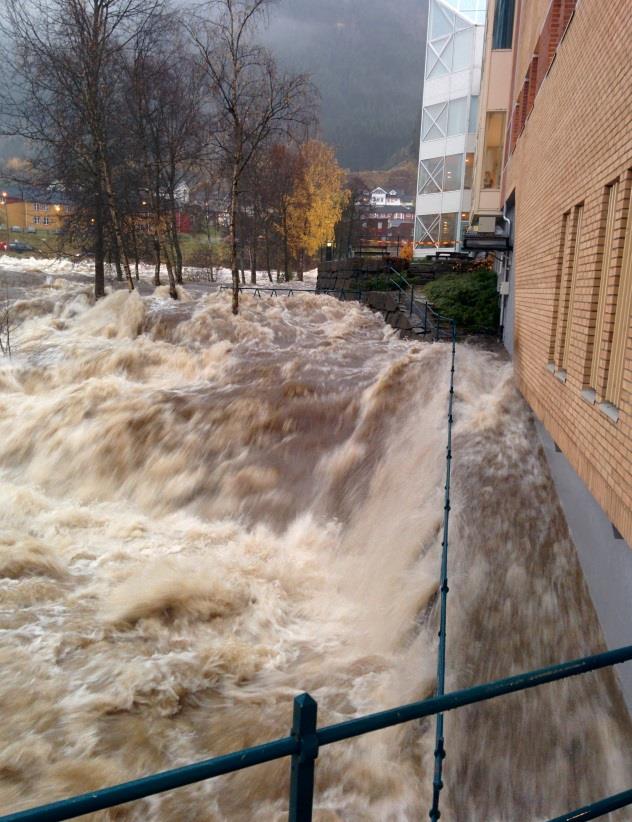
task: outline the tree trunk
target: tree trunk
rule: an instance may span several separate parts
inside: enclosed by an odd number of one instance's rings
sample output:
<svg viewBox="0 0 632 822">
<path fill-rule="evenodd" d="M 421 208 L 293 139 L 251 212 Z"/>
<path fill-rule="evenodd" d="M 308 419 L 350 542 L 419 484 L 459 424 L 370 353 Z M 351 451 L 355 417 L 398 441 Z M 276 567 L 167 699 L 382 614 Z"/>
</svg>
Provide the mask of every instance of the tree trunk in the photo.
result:
<svg viewBox="0 0 632 822">
<path fill-rule="evenodd" d="M 284 210 L 283 219 L 283 259 L 284 265 L 283 269 L 286 283 L 290 281 L 289 260 L 288 228 L 287 225 L 287 215 Z"/>
<path fill-rule="evenodd" d="M 135 287 L 124 244 L 119 215 L 117 209 L 110 177 L 109 168 L 103 149 L 99 151 L 100 157 L 100 170 L 102 179 L 102 183 L 107 202 L 116 255 L 117 267 L 122 263 L 127 281 L 129 290 L 133 291 Z"/>
<path fill-rule="evenodd" d="M 177 211 L 173 195 L 171 204 L 172 212 L 171 218 L 172 237 L 175 259 L 175 273 L 176 279 L 179 284 L 183 284 L 183 279 L 182 275 L 183 271 L 183 258 L 179 239 L 179 235 L 177 225 Z"/>
<path fill-rule="evenodd" d="M 133 246 L 134 255 L 135 275 L 136 282 L 140 281 L 139 280 L 139 254 L 137 236 L 136 228 L 135 223 L 135 219 L 132 215 L 131 224 L 131 230 Z"/>
<path fill-rule="evenodd" d="M 257 283 L 257 234 L 258 228 L 257 213 L 256 208 L 253 211 L 252 239 L 251 244 L 251 274 L 250 278 L 251 284 L 256 285 Z"/>
<path fill-rule="evenodd" d="M 161 264 L 161 250 L 159 237 L 155 233 L 153 240 L 155 255 L 155 257 L 154 286 L 161 286 L 160 274 Z"/>
<path fill-rule="evenodd" d="M 236 160 L 233 165 L 233 170 L 231 190 L 230 219 L 230 242 L 231 254 L 232 292 L 232 313 L 237 316 L 239 309 L 239 274 L 237 250 L 236 218 L 238 203 L 238 163 Z"/>
<path fill-rule="evenodd" d="M 170 250 L 167 243 L 164 243 L 163 247 L 165 262 L 167 270 L 169 282 L 169 293 L 172 299 L 177 300 L 178 298 L 174 268 Z"/>
<path fill-rule="evenodd" d="M 273 281 L 271 269 L 271 258 L 270 249 L 269 234 L 266 226 L 265 237 L 265 244 L 266 264 L 267 274 L 270 283 L 274 282 Z"/>
<path fill-rule="evenodd" d="M 117 249 L 115 249 L 114 261 L 116 269 L 116 278 L 118 282 L 123 282 L 123 273 L 120 256 Z"/>
<path fill-rule="evenodd" d="M 302 248 L 299 253 L 298 277 L 299 281 L 303 282 L 304 276 L 304 251 Z"/>
<path fill-rule="evenodd" d="M 95 299 L 97 300 L 105 296 L 105 275 L 104 232 L 102 204 L 100 191 L 97 187 L 95 218 L 95 232 L 96 232 L 94 249 L 95 257 Z"/>
</svg>

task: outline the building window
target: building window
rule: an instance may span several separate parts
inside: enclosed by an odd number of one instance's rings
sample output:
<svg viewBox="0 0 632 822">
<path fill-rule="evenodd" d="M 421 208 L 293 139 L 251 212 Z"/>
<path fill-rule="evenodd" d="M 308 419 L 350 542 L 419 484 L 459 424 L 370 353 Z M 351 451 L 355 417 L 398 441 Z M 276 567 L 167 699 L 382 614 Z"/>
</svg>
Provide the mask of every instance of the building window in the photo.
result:
<svg viewBox="0 0 632 822">
<path fill-rule="evenodd" d="M 422 122 L 422 140 L 426 141 L 443 138 L 447 135 L 448 115 L 448 103 L 438 103 L 424 108 Z"/>
<path fill-rule="evenodd" d="M 474 29 L 471 22 L 458 14 L 454 13 L 443 4 L 433 0 L 430 5 L 429 18 L 429 34 L 426 53 L 426 78 L 440 77 L 452 72 L 467 69 L 472 65 L 474 38 Z"/>
<path fill-rule="evenodd" d="M 492 49 L 511 49 L 512 47 L 514 20 L 514 14 L 515 0 L 496 0 L 492 38 Z"/>
<path fill-rule="evenodd" d="M 478 130 L 479 97 L 476 95 L 471 97 L 469 114 L 468 133 L 471 134 L 476 134 Z"/>
<path fill-rule="evenodd" d="M 420 248 L 443 247 L 450 247 L 456 244 L 456 237 L 459 214 L 455 213 L 421 215 L 417 216 L 415 234 L 415 247 Z"/>
<path fill-rule="evenodd" d="M 549 350 L 549 364 L 555 365 L 556 361 L 557 335 L 561 290 L 564 267 L 567 237 L 570 219 L 570 211 L 563 215 L 558 257 L 557 267 L 553 300 L 553 308 Z"/>
<path fill-rule="evenodd" d="M 450 100 L 449 106 L 447 135 L 450 136 L 464 134 L 466 130 L 467 108 L 467 97 Z"/>
<path fill-rule="evenodd" d="M 483 189 L 499 189 L 501 174 L 504 145 L 505 122 L 506 112 L 487 112 L 486 119 L 484 142 L 483 171 Z"/>
<path fill-rule="evenodd" d="M 607 296 L 612 262 L 614 255 L 614 230 L 616 210 L 619 188 L 617 181 L 606 189 L 606 217 L 600 270 L 598 299 L 595 323 L 590 373 L 590 385 L 601 399 L 604 393 L 604 388 L 607 383 L 610 350 L 609 341 L 604 339 L 606 316 Z"/>
<path fill-rule="evenodd" d="M 419 215 L 416 220 L 415 235 L 415 244 L 417 248 L 437 247 L 439 240 L 439 230 L 440 214 L 429 214 L 427 215 Z"/>
<path fill-rule="evenodd" d="M 48 211 L 48 205 L 46 204 L 35 202 L 33 206 L 34 211 Z"/>
<path fill-rule="evenodd" d="M 443 184 L 444 162 L 444 157 L 438 157 L 421 160 L 419 177 L 418 194 L 428 194 L 440 192 Z"/>
<path fill-rule="evenodd" d="M 468 69 L 472 64 L 473 60 L 474 38 L 474 28 L 472 27 L 456 32 L 454 36 L 454 43 L 453 62 L 452 69 L 454 72 Z"/>
<path fill-rule="evenodd" d="M 460 190 L 464 180 L 463 174 L 464 160 L 464 154 L 457 154 L 440 157 L 425 159 L 420 162 L 420 170 L 418 190 L 418 194 L 431 194 L 443 191 L 451 191 Z M 471 188 L 472 182 L 473 154 L 468 154 L 465 158 L 465 188 Z M 406 215 L 401 214 L 402 218 Z"/>
<path fill-rule="evenodd" d="M 473 182 L 474 158 L 475 155 L 473 153 L 469 153 L 465 155 L 465 164 L 464 185 L 464 189 L 468 190 L 472 188 Z"/>
<path fill-rule="evenodd" d="M 579 261 L 579 254 L 583 213 L 583 204 L 575 207 L 570 229 L 567 233 L 564 255 L 556 345 L 555 363 L 559 369 L 566 370 L 568 365 L 569 350 L 572 333 L 574 299 Z"/>
<path fill-rule="evenodd" d="M 427 141 L 444 138 L 448 136 L 457 136 L 465 133 L 468 116 L 467 106 L 468 98 L 462 97 L 443 103 L 435 104 L 424 108 L 422 122 L 422 140 Z M 471 97 L 470 116 L 474 107 L 477 112 L 478 97 Z M 478 117 L 475 113 L 474 123 Z M 475 124 L 472 131 L 476 131 Z"/>
<path fill-rule="evenodd" d="M 627 218 L 623 254 L 620 273 L 616 290 L 616 305 L 610 361 L 605 396 L 605 401 L 619 407 L 623 382 L 624 367 L 628 333 L 632 308 L 632 217 L 630 210 L 632 199 L 630 193 L 631 173 L 628 177 L 627 196 Z"/>
<path fill-rule="evenodd" d="M 451 191 L 460 190 L 462 185 L 463 155 L 459 154 L 455 155 L 446 156 L 445 161 L 445 172 L 443 188 L 444 191 Z"/>
<path fill-rule="evenodd" d="M 456 213 L 441 214 L 440 238 L 439 245 L 442 247 L 449 247 L 456 244 L 457 234 L 457 220 L 458 214 Z"/>
</svg>

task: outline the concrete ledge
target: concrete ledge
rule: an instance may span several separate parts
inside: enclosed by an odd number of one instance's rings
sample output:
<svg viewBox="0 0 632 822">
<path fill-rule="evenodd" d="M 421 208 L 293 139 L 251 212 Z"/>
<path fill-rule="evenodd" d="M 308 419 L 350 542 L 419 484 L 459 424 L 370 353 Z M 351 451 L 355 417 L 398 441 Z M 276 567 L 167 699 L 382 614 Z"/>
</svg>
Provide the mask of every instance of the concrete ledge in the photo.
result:
<svg viewBox="0 0 632 822">
<path fill-rule="evenodd" d="M 599 410 L 608 417 L 615 423 L 617 423 L 619 418 L 619 410 L 615 406 L 608 402 L 603 402 L 598 405 Z"/>
</svg>

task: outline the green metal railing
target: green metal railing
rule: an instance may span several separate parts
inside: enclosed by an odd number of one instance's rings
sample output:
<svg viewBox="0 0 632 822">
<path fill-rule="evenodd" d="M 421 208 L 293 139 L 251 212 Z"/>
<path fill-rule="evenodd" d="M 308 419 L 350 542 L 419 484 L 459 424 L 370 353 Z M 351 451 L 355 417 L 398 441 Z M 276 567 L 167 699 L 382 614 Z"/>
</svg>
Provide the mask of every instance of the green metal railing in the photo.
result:
<svg viewBox="0 0 632 822">
<path fill-rule="evenodd" d="M 415 299 L 415 286 L 400 272 L 393 267 L 388 266 L 393 276 L 388 280 L 398 294 L 398 304 L 404 306 L 410 318 L 415 317 L 417 321 L 415 328 L 419 328 L 425 336 L 430 335 L 435 341 L 442 340 L 452 341 L 453 336 L 456 332 L 454 320 L 437 312 L 425 297 L 421 305 Z"/>
<path fill-rule="evenodd" d="M 312 288 L 294 288 L 290 287 L 286 288 L 279 286 L 268 286 L 264 287 L 258 286 L 243 286 L 239 285 L 239 293 L 252 293 L 253 296 L 261 298 L 266 294 L 275 297 L 285 296 L 286 297 L 291 297 L 298 294 L 304 294 L 308 293 L 334 296 L 341 300 L 361 300 L 364 296 L 365 292 L 357 289 L 348 289 L 342 288 L 336 289 Z M 233 287 L 231 284 L 220 284 L 218 291 L 232 291 Z"/>
<path fill-rule="evenodd" d="M 0 817 L 0 822 L 59 822 L 85 814 L 109 808 L 267 762 L 291 756 L 291 777 L 289 822 L 311 822 L 312 816 L 315 761 L 322 747 L 361 735 L 452 710 L 469 705 L 632 660 L 632 645 L 521 674 L 323 727 L 317 728 L 317 704 L 308 693 L 294 698 L 294 722 L 289 736 L 229 754 L 27 810 Z M 632 789 L 557 817 L 549 822 L 565 822 L 594 819 L 616 809 L 632 804 Z"/>
<path fill-rule="evenodd" d="M 454 379 L 456 355 L 456 323 L 450 319 L 451 337 L 451 360 L 447 424 L 446 466 L 444 494 L 444 505 L 440 581 L 439 641 L 438 646 L 436 696 L 444 695 L 445 687 L 447 624 L 448 558 L 451 479 L 453 411 L 454 393 Z M 442 770 L 445 757 L 444 730 L 444 722 L 443 713 L 438 713 L 436 717 L 435 732 L 435 759 L 432 804 L 429 815 L 432 822 L 437 822 L 440 816 L 439 803 L 441 791 L 443 787 Z"/>
<path fill-rule="evenodd" d="M 426 717 L 435 716 L 435 761 L 430 819 L 436 822 L 440 817 L 439 801 L 443 783 L 442 771 L 445 754 L 443 717 L 447 711 L 632 660 L 632 645 L 445 694 L 448 558 L 454 383 L 456 351 L 456 327 L 454 321 L 437 313 L 427 304 L 421 310 L 415 301 L 411 286 L 411 314 L 415 305 L 423 314 L 423 333 L 432 333 L 435 340 L 448 338 L 451 343 L 451 364 L 448 409 L 448 424 L 440 583 L 439 633 L 436 694 L 431 698 L 319 728 L 317 727 L 317 702 L 307 692 L 294 698 L 293 721 L 290 735 L 260 745 L 63 800 L 0 817 L 0 822 L 58 822 L 113 807 L 268 762 L 291 756 L 289 807 L 289 822 L 311 822 L 313 810 L 315 762 L 322 747 L 358 736 Z M 549 822 L 584 822 L 632 804 L 632 788 L 559 816 Z M 264 293 L 292 295 L 293 289 L 282 289 L 240 286 L 240 291 L 253 291 L 259 298 Z M 337 294 L 341 300 L 346 298 L 345 289 L 296 289 L 296 293 L 312 292 Z M 400 278 L 407 283 L 404 277 L 393 269 Z"/>
</svg>

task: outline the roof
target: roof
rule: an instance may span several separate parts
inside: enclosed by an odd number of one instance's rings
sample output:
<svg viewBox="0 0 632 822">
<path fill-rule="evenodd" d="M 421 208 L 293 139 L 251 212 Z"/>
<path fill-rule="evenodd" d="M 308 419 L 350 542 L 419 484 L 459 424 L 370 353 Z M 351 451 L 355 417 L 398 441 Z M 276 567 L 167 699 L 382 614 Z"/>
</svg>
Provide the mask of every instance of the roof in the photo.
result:
<svg viewBox="0 0 632 822">
<path fill-rule="evenodd" d="M 0 191 L 7 194 L 8 198 L 14 200 L 32 202 L 55 204 L 69 204 L 71 201 L 67 194 L 62 190 L 52 185 L 47 187 L 39 187 L 27 184 L 13 183 L 0 180 Z"/>
</svg>

